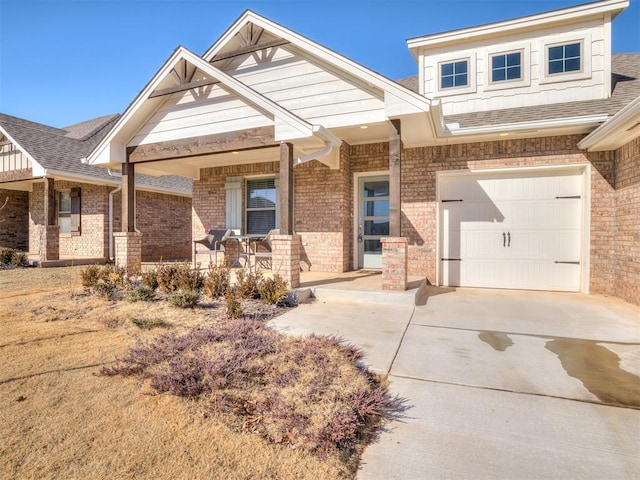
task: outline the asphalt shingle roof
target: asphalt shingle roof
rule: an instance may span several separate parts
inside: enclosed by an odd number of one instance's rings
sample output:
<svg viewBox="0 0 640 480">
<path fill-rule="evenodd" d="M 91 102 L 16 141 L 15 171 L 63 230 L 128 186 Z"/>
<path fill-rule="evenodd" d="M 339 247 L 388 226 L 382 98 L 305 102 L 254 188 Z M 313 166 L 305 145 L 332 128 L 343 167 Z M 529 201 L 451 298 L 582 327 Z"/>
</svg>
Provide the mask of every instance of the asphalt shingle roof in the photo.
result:
<svg viewBox="0 0 640 480">
<path fill-rule="evenodd" d="M 470 127 L 487 126 L 541 120 L 546 120 L 591 115 L 605 114 L 612 116 L 640 95 L 640 53 L 621 53 L 612 55 L 612 94 L 610 98 L 584 101 L 570 102 L 475 112 L 445 116 L 445 123 L 459 123 L 461 127 Z M 399 80 L 397 82 L 414 91 L 418 91 L 418 75 Z"/>
<path fill-rule="evenodd" d="M 112 128 L 119 116 L 115 114 L 93 119 L 60 129 L 0 113 L 0 124 L 4 130 L 44 168 L 68 175 L 72 177 L 91 177 L 111 183 L 115 181 L 106 168 L 82 164 L 80 159 L 88 155 Z M 192 181 L 188 178 L 177 176 L 167 176 L 155 177 L 138 174 L 136 178 L 136 185 L 141 188 L 169 191 L 179 194 L 192 194 Z"/>
</svg>

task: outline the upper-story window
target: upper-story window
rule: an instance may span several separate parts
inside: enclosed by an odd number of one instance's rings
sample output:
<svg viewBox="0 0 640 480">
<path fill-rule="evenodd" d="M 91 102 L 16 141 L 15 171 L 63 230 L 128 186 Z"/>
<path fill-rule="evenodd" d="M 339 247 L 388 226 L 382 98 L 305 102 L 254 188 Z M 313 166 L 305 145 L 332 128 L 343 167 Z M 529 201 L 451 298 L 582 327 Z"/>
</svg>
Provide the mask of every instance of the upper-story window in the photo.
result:
<svg viewBox="0 0 640 480">
<path fill-rule="evenodd" d="M 491 56 L 491 83 L 517 80 L 521 80 L 523 77 L 522 51 L 497 54 Z"/>
<path fill-rule="evenodd" d="M 572 43 L 552 46 L 548 47 L 547 58 L 548 56 L 548 74 L 550 75 L 581 71 L 582 67 L 581 63 L 581 42 Z"/>
<path fill-rule="evenodd" d="M 469 60 L 465 60 L 443 63 L 440 64 L 440 89 L 445 89 L 459 87 L 465 87 L 469 86 Z"/>
</svg>

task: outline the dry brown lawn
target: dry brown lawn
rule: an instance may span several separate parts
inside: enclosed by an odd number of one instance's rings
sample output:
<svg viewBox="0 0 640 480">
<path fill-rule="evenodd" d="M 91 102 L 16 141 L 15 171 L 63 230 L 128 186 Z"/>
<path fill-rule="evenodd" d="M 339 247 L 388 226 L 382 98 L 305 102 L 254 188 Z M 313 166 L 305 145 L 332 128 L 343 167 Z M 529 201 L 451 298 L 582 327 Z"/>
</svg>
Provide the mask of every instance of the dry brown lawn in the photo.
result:
<svg viewBox="0 0 640 480">
<path fill-rule="evenodd" d="M 150 339 L 165 329 L 142 330 L 132 323 L 132 319 L 167 322 L 177 332 L 214 320 L 219 314 L 215 308 L 187 311 L 175 309 L 164 302 L 112 302 L 93 296 L 81 295 L 80 267 L 56 269 L 0 270 L 0 478 L 13 479 L 301 479 L 332 479 L 353 477 L 338 460 L 322 461 L 305 452 L 269 443 L 257 435 L 236 431 L 226 426 L 222 418 L 201 415 L 198 404 L 169 395 L 152 395 L 133 378 L 99 376 L 101 366 L 112 364 L 141 338 Z"/>
</svg>

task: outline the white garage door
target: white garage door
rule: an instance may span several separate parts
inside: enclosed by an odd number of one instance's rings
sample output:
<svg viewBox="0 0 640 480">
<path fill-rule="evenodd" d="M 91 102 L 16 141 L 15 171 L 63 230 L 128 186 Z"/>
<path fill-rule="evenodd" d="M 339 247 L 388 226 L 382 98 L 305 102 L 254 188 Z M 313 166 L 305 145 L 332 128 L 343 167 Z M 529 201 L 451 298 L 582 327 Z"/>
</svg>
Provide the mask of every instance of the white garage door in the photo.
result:
<svg viewBox="0 0 640 480">
<path fill-rule="evenodd" d="M 583 177 L 581 172 L 543 172 L 508 174 L 485 174 L 443 175 L 439 177 L 440 222 L 441 284 L 451 286 L 460 286 L 565 291 L 579 291 L 581 282 L 581 255 L 583 192 Z"/>
</svg>

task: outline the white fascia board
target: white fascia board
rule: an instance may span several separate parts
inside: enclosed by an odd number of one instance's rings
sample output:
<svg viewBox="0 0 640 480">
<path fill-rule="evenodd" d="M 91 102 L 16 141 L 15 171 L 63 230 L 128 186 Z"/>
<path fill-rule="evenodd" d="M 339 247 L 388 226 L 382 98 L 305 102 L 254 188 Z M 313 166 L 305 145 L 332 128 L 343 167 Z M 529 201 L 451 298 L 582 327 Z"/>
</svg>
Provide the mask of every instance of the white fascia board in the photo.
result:
<svg viewBox="0 0 640 480">
<path fill-rule="evenodd" d="M 639 96 L 583 139 L 578 143 L 578 147 L 589 151 L 610 150 L 610 147 L 601 147 L 607 142 L 614 144 L 616 149 L 623 145 L 637 136 L 640 132 L 635 135 L 631 134 L 627 134 L 627 131 L 635 126 L 640 120 L 640 96 Z"/>
<path fill-rule="evenodd" d="M 416 109 L 423 112 L 429 111 L 430 100 L 383 76 L 299 34 L 248 10 L 225 32 L 203 56 L 205 62 L 210 62 L 229 40 L 233 38 L 246 23 L 250 22 L 287 41 L 306 52 L 348 73 L 361 81 L 385 92 L 389 92 L 411 105 Z"/>
<path fill-rule="evenodd" d="M 608 117 L 607 115 L 593 115 L 589 116 L 585 116 L 525 122 L 474 127 L 458 128 L 447 128 L 443 134 L 438 138 L 456 137 L 487 134 L 515 133 L 527 130 L 542 130 L 575 127 L 594 127 L 606 121 Z"/>
<path fill-rule="evenodd" d="M 547 28 L 560 23 L 575 22 L 589 17 L 611 15 L 612 19 L 629 6 L 629 0 L 609 0 L 607 1 L 597 1 L 573 7 L 551 11 L 500 22 L 491 23 L 469 28 L 460 29 L 408 39 L 406 44 L 416 60 L 418 56 L 418 49 L 422 47 L 429 47 L 462 41 L 466 42 L 488 36 L 502 35 L 513 31 L 543 27 Z"/>
<path fill-rule="evenodd" d="M 45 169 L 16 141 L 0 124 L 0 132 L 14 145 L 20 150 L 22 154 L 26 156 L 31 163 L 32 173 L 32 177 L 42 177 L 45 173 Z"/>
<path fill-rule="evenodd" d="M 184 47 L 178 47 L 127 108 L 111 130 L 86 158 L 86 163 L 90 165 L 101 163 L 112 163 L 105 161 L 104 155 L 110 155 L 111 149 L 105 149 L 116 137 L 124 127 L 132 118 L 143 102 L 147 100 L 151 94 L 171 71 L 182 58 L 181 54 L 185 51 Z M 98 162 L 98 156 L 100 156 L 100 162 Z"/>
</svg>

